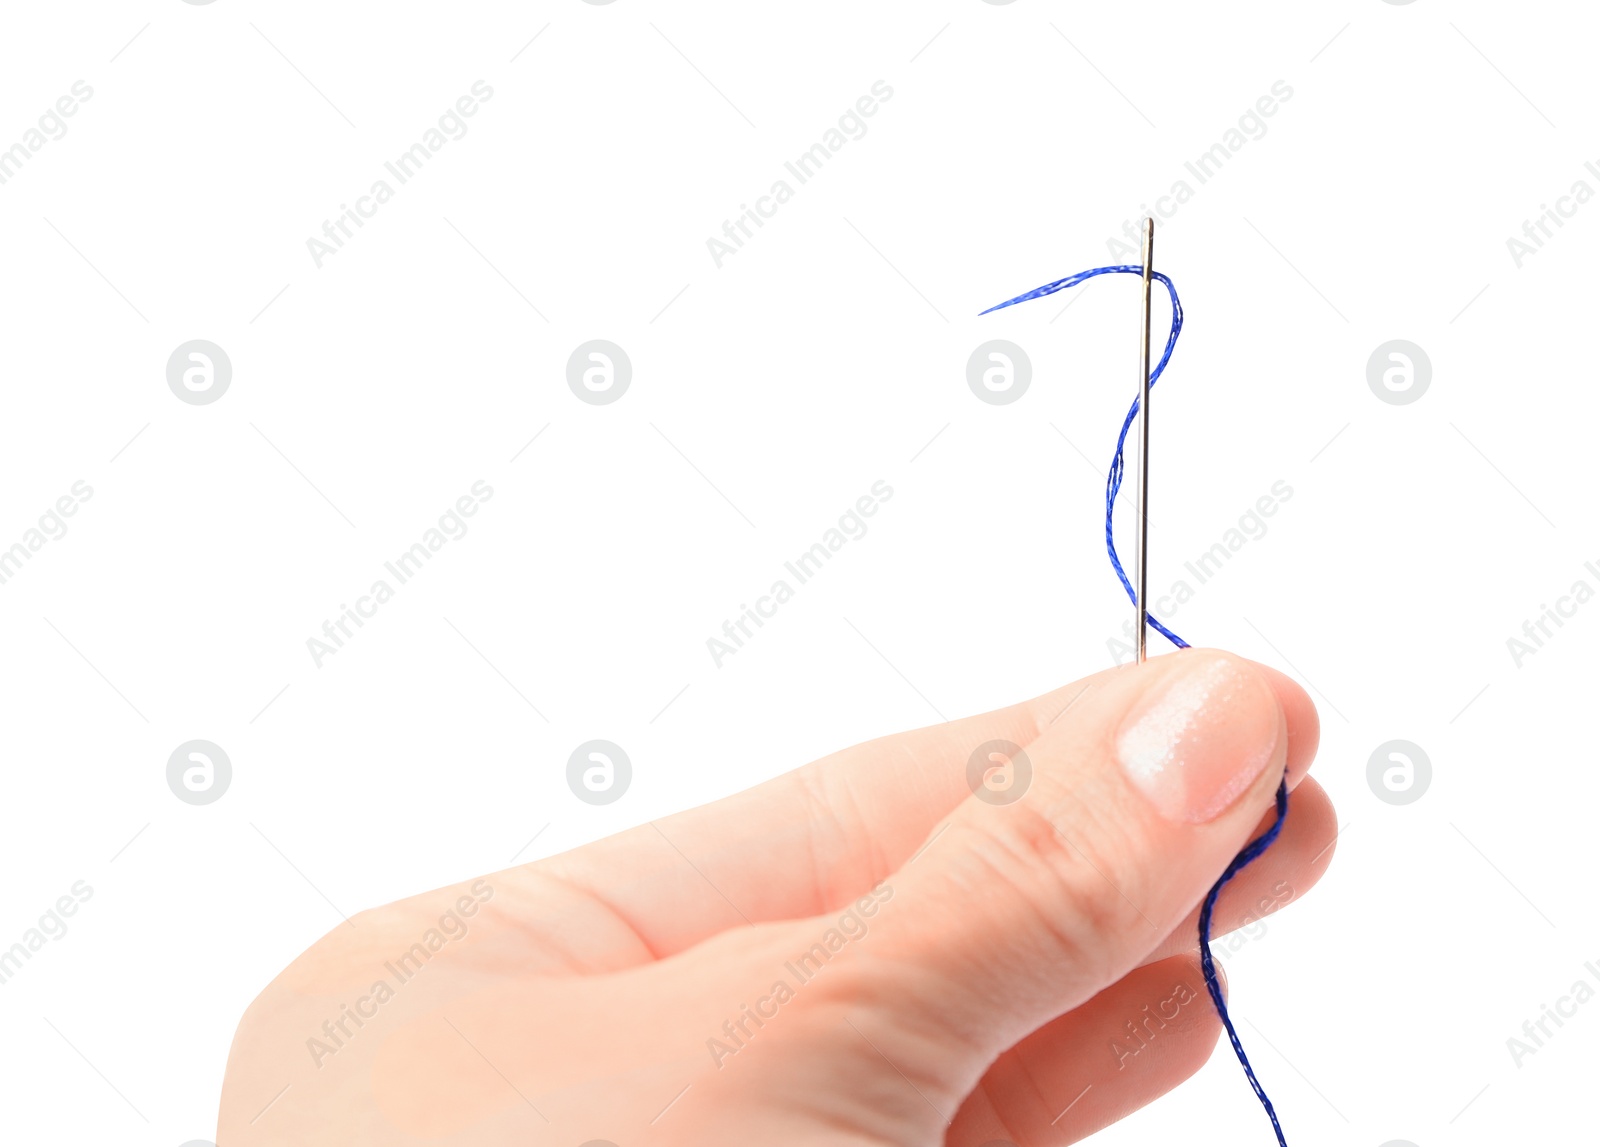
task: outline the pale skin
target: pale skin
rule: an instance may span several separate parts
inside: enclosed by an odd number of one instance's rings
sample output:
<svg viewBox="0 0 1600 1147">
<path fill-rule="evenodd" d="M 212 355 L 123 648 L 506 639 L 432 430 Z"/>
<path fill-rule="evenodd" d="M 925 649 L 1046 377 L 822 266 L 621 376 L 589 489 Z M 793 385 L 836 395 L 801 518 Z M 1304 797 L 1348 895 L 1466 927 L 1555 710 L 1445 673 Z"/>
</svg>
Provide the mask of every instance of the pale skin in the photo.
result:
<svg viewBox="0 0 1600 1147">
<path fill-rule="evenodd" d="M 1191 649 L 1095 675 L 1006 709 L 856 745 L 739 794 L 565 853 L 363 912 L 312 945 L 266 988 L 241 1019 L 226 1069 L 218 1131 L 219 1147 L 387 1147 L 398 1144 L 749 1147 L 750 1143 L 925 1147 L 1045 1146 L 1075 1142 L 1165 1094 L 1206 1062 L 1221 1030 L 1197 966 L 1197 904 L 1233 855 L 1265 826 L 1280 777 L 1294 789 L 1282 838 L 1223 893 L 1214 931 L 1220 936 L 1300 897 L 1328 866 L 1337 825 L 1328 798 L 1306 775 L 1319 738 L 1316 711 L 1306 694 L 1283 674 L 1226 653 Z M 1032 779 L 1009 804 L 980 800 L 968 783 L 971 754 L 994 739 L 1024 747 Z M 1146 741 L 1177 726 L 1169 717 L 1126 730 L 1153 702 L 1206 675 L 1229 683 L 1195 704 L 1183 752 L 1152 765 Z M 1218 763 L 1249 758 L 1259 770 L 1223 783 Z"/>
</svg>

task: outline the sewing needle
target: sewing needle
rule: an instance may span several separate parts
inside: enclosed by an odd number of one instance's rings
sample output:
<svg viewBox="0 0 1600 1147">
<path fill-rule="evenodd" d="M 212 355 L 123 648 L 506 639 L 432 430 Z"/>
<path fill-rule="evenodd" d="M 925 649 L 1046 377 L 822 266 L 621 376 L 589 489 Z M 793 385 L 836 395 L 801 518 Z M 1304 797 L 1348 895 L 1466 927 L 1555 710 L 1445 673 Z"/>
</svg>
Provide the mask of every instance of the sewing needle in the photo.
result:
<svg viewBox="0 0 1600 1147">
<path fill-rule="evenodd" d="M 1137 663 L 1144 663 L 1147 654 L 1148 602 L 1147 596 L 1149 463 L 1151 297 L 1154 219 L 1148 216 L 1143 223 L 1142 258 L 1142 309 L 1140 342 L 1139 459 L 1136 487 L 1137 523 L 1135 626 Z"/>
</svg>

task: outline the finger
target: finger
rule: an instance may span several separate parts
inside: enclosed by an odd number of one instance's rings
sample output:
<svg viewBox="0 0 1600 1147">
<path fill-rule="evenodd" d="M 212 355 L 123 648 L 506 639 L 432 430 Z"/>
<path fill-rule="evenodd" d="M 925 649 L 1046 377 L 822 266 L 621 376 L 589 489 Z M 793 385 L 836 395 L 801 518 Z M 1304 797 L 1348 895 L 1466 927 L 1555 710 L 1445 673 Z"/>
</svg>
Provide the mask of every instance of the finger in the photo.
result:
<svg viewBox="0 0 1600 1147">
<path fill-rule="evenodd" d="M 946 1139 L 950 1147 L 965 1147 L 1018 1136 L 1027 1144 L 1064 1144 L 1078 1141 L 1165 1094 L 1205 1065 L 1215 1045 L 1221 1025 L 1206 993 L 1195 948 L 1198 908 L 1140 966 L 1086 1004 L 1044 1026 L 999 1057 L 962 1109 Z M 1278 842 L 1223 890 L 1213 918 L 1214 951 L 1227 952 L 1230 932 L 1256 938 L 1261 920 L 1302 896 L 1322 876 L 1331 860 L 1337 825 L 1331 802 L 1318 784 L 1309 778 L 1299 788 Z M 1250 835 L 1259 835 L 1275 814 L 1269 812 Z"/>
<path fill-rule="evenodd" d="M 1314 704 L 1303 688 L 1290 677 L 1273 667 L 1257 662 L 1251 662 L 1271 686 L 1285 714 L 1288 738 L 1287 773 L 1290 789 L 1293 790 L 1308 772 L 1320 742 L 1320 721 Z"/>
<path fill-rule="evenodd" d="M 1221 1025 L 1206 993 L 1195 949 L 1198 908 L 1135 970 L 1079 1008 L 1049 1023 L 1000 1056 L 964 1106 L 946 1140 L 950 1147 L 968 1147 L 1016 1137 L 1028 1144 L 1066 1144 L 1082 1139 L 1160 1097 L 1199 1070 L 1214 1049 Z M 1331 860 L 1336 827 L 1332 804 L 1315 780 L 1307 780 L 1298 790 L 1279 840 L 1254 864 L 1240 873 L 1220 895 L 1214 918 L 1215 951 L 1226 952 L 1228 935 L 1242 928 L 1253 939 L 1260 921 L 1302 896 L 1321 876 Z M 1250 835 L 1257 836 L 1275 815 L 1269 812 Z"/>
<path fill-rule="evenodd" d="M 1262 920 L 1303 896 L 1322 877 L 1332 860 L 1338 830 L 1335 809 L 1322 787 L 1309 777 L 1297 788 L 1280 835 L 1270 848 L 1226 885 L 1219 897 L 1213 916 L 1213 949 L 1223 955 L 1237 947 L 1235 940 L 1223 939 L 1243 928 L 1246 939 L 1259 934 Z M 1179 925 L 1145 957 L 1147 961 L 1159 960 L 1196 949 L 1199 909 L 1197 905 Z M 1249 836 L 1253 840 L 1270 826 L 1276 812 L 1265 813 Z"/>
<path fill-rule="evenodd" d="M 870 940 L 840 974 L 841 997 L 860 1001 L 886 1058 L 948 1100 L 963 1097 L 996 1055 L 1122 978 L 1182 921 L 1253 831 L 1283 775 L 1288 748 L 1286 717 L 1273 684 L 1249 662 L 1218 650 L 1187 650 L 1126 669 L 1106 680 L 1078 710 L 1075 720 L 1044 733 L 1028 750 L 1033 780 L 1012 803 L 994 804 L 979 793 L 961 804 L 933 849 L 890 878 L 895 892 Z"/>
<path fill-rule="evenodd" d="M 1047 732 L 1068 729 L 1097 692 L 1127 669 L 1110 669 L 1007 708 L 859 744 L 734 796 L 629 831 L 535 865 L 496 874 L 496 887 L 553 877 L 569 892 L 573 887 L 604 902 L 588 921 L 572 921 L 577 906 L 567 905 L 568 931 L 611 930 L 612 951 L 625 952 L 618 935 L 635 938 L 630 954 L 617 957 L 630 962 L 679 952 L 730 926 L 821 914 L 850 904 L 906 862 L 971 792 L 967 771 L 976 748 L 1004 740 L 1025 748 Z M 1307 773 L 1318 744 L 1319 728 L 1315 708 L 1305 691 L 1282 673 L 1259 666 L 1288 721 L 1287 758 L 1291 788 Z"/>
<path fill-rule="evenodd" d="M 1014 1140 L 1036 1147 L 1076 1142 L 1150 1103 L 1194 1074 L 1207 1062 L 1222 1028 L 1207 993 L 1197 958 L 1184 954 L 1139 968 L 1068 1015 L 1058 1018 L 1001 1055 L 960 1109 L 945 1139 L 949 1147 L 971 1147 Z"/>
</svg>

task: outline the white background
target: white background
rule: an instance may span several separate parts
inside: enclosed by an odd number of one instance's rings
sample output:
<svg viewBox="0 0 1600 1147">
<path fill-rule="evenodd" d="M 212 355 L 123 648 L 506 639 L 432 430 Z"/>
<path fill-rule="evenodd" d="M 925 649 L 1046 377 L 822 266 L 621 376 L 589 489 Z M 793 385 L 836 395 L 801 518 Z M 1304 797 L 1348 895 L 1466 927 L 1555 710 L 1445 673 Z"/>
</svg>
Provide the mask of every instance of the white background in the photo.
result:
<svg viewBox="0 0 1600 1147">
<path fill-rule="evenodd" d="M 1518 1068 L 1505 1043 L 1600 958 L 1594 897 L 1593 604 L 1518 668 L 1505 643 L 1600 558 L 1590 507 L 1596 402 L 1588 346 L 1599 206 L 1586 205 L 1519 269 L 1505 243 L 1600 160 L 1588 8 L 1477 3 L 990 4 L 350 4 L 126 2 L 8 6 L 0 31 L 0 149 L 15 143 L 79 79 L 94 95 L 0 190 L 5 396 L 0 542 L 9 547 L 80 479 L 94 496 L 0 591 L 6 706 L 0 948 L 82 879 L 93 899 L 0 990 L 7 1141 L 171 1145 L 209 1136 L 233 1024 L 261 986 L 344 913 L 554 852 L 739 789 L 856 740 L 1017 701 L 1103 667 L 1128 612 L 1100 545 L 1103 472 L 1132 382 L 1136 285 L 1124 276 L 978 320 L 984 306 L 1110 258 L 1106 244 L 1281 79 L 1294 95 L 1160 230 L 1157 262 L 1181 288 L 1189 326 L 1156 402 L 1153 584 L 1163 589 L 1280 479 L 1294 497 L 1172 620 L 1181 634 L 1282 666 L 1310 688 L 1325 722 L 1318 776 L 1338 803 L 1343 836 L 1325 884 L 1228 959 L 1236 1015 L 1294 1144 L 1487 1144 L 1571 1135 L 1591 1105 L 1600 1003 L 1588 1005 Z M 1096 1142 L 1271 1141 L 1225 1045 L 1198 1078 Z M 880 478 L 895 495 L 848 548 L 720 669 L 705 642 Z M 495 490 L 469 528 L 319 669 L 305 643 L 480 478 Z M 453 140 L 320 270 L 305 244 L 480 79 L 495 93 Z M 705 243 L 881 79 L 894 96 L 720 269 Z M 635 775 L 623 800 L 591 808 L 565 786 L 567 754 L 593 737 L 625 746 Z M 194 737 L 222 745 L 235 771 L 222 800 L 192 808 L 166 787 L 167 755 Z M 565 383 L 567 355 L 594 337 L 625 347 L 634 379 L 615 405 L 582 404 Z M 1034 381 L 1017 403 L 988 406 L 967 389 L 966 358 L 991 337 L 1025 347 Z M 227 350 L 233 382 L 214 405 L 180 403 L 164 378 L 172 349 L 200 337 Z M 1416 803 L 1391 807 L 1367 787 L 1368 755 L 1396 737 L 1426 750 L 1434 780 Z M 1368 355 L 1397 337 L 1426 349 L 1433 383 L 1415 404 L 1383 403 L 1366 384 Z"/>
</svg>

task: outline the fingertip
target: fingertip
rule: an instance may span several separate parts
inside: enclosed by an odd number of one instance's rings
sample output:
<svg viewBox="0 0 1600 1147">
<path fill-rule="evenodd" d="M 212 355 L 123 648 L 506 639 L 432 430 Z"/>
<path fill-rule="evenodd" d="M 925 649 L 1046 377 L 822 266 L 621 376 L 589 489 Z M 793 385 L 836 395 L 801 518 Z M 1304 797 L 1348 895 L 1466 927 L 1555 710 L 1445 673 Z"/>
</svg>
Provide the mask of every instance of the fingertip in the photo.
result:
<svg viewBox="0 0 1600 1147">
<path fill-rule="evenodd" d="M 1120 720 L 1113 754 L 1129 780 L 1169 822 L 1195 824 L 1212 823 L 1254 789 L 1267 794 L 1277 787 L 1287 752 L 1286 721 L 1277 693 L 1256 663 L 1222 649 L 1188 649 L 1151 661 L 1130 677 L 1130 686 L 1139 692 Z"/>
<path fill-rule="evenodd" d="M 1308 778 L 1295 804 L 1300 817 L 1299 831 L 1308 841 L 1316 844 L 1317 850 L 1306 862 L 1308 887 L 1319 879 L 1331 864 L 1340 830 L 1336 809 L 1323 788 L 1313 779 Z"/>
<path fill-rule="evenodd" d="M 1294 680 L 1276 668 L 1259 662 L 1252 662 L 1273 689 L 1285 716 L 1288 737 L 1286 767 L 1289 787 L 1294 789 L 1308 772 L 1315 756 L 1320 740 L 1320 720 L 1315 704 L 1305 690 Z"/>
</svg>

